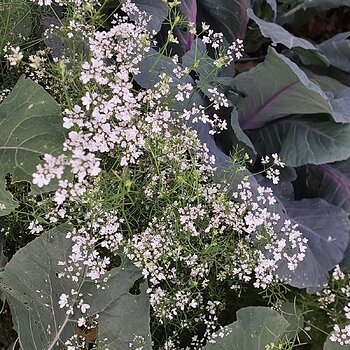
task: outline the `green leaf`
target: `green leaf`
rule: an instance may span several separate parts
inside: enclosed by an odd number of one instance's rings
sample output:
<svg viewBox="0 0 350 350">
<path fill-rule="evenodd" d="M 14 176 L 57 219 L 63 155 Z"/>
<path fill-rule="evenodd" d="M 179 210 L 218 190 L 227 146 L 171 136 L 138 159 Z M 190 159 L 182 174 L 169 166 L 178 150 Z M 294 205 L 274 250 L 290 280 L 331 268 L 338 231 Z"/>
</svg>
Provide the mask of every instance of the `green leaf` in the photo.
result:
<svg viewBox="0 0 350 350">
<path fill-rule="evenodd" d="M 258 149 L 260 154 L 269 154 L 277 152 L 280 156 L 287 166 L 291 166 L 295 167 L 307 164 L 322 164 L 347 159 L 350 155 L 350 124 L 341 125 L 328 120 L 321 120 L 317 117 L 313 118 L 294 116 L 294 117 L 282 119 L 255 132 L 251 136 L 254 140 L 254 145 Z"/>
<path fill-rule="evenodd" d="M 147 28 L 150 32 L 154 31 L 158 33 L 161 28 L 161 26 L 168 14 L 168 8 L 165 2 L 161 0 L 133 0 L 132 2 L 136 5 L 138 9 L 145 12 L 152 17 L 147 26 Z M 130 16 L 132 20 L 135 17 Z"/>
<path fill-rule="evenodd" d="M 249 154 L 256 155 L 256 151 L 253 144 L 252 143 L 248 136 L 243 131 L 240 126 L 238 122 L 238 114 L 236 110 L 237 109 L 233 109 L 231 113 L 231 125 L 237 142 L 240 142 L 244 144 L 250 150 Z"/>
<path fill-rule="evenodd" d="M 328 337 L 324 345 L 323 350 L 350 350 L 350 345 L 340 345 L 340 344 L 336 342 L 332 342 Z"/>
<path fill-rule="evenodd" d="M 338 123 L 350 123 L 350 116 L 349 112 L 350 100 L 350 87 L 344 85 L 337 80 L 326 76 L 317 75 L 307 71 L 308 76 L 314 80 L 322 89 L 326 94 L 332 106 L 333 110 L 332 116 L 334 120 Z"/>
<path fill-rule="evenodd" d="M 349 41 L 350 32 L 343 32 L 345 33 L 340 33 L 336 35 L 330 39 L 320 44 L 319 47 L 321 51 L 328 59 L 331 65 L 340 69 L 350 74 L 350 39 Z"/>
<path fill-rule="evenodd" d="M 65 309 L 61 309 L 58 304 L 59 298 L 62 293 L 70 295 L 72 288 L 79 290 L 84 296 L 84 301 L 91 305 L 89 315 L 99 314 L 98 323 L 98 340 L 107 339 L 104 344 L 111 349 L 128 349 L 135 335 L 144 336 L 146 344 L 145 350 L 150 348 L 149 318 L 149 304 L 144 285 L 140 287 L 141 292 L 137 295 L 130 294 L 129 290 L 142 275 L 139 270 L 127 261 L 120 267 L 112 269 L 106 288 L 97 290 L 94 283 L 82 278 L 81 286 L 67 278 L 58 278 L 57 274 L 61 271 L 58 261 L 63 260 L 71 253 L 72 241 L 65 237 L 70 228 L 66 226 L 61 226 L 48 231 L 18 251 L 0 274 L 0 290 L 4 292 L 6 298 L 9 302 L 14 321 L 14 327 L 18 334 L 22 350 L 41 350 L 56 349 L 73 335 L 76 323 L 81 314 L 77 312 L 72 315 L 66 315 Z"/>
<path fill-rule="evenodd" d="M 214 29 L 223 33 L 229 43 L 232 42 L 238 38 L 244 38 L 246 30 L 248 19 L 246 12 L 248 7 L 248 0 L 202 0 L 198 2 L 198 6 L 202 7 L 209 16 L 210 20 L 210 24 L 213 25 Z"/>
<path fill-rule="evenodd" d="M 62 125 L 62 118 L 59 105 L 54 100 L 41 86 L 29 79 L 22 76 L 19 80 L 14 88 L 0 106 L 0 205 L 0 216 L 6 215 L 14 209 L 17 205 L 8 191 L 6 191 L 5 178 L 6 174 L 12 174 L 12 182 L 23 181 L 31 182 L 32 178 L 32 174 L 36 169 L 36 165 L 41 162 L 40 156 L 46 153 L 54 154 L 61 152 L 64 139 L 64 131 Z M 41 190 L 35 186 L 32 187 L 32 193 L 39 193 L 53 189 L 53 185 Z"/>
<path fill-rule="evenodd" d="M 227 335 L 221 338 L 219 335 L 216 339 L 215 337 L 216 343 L 208 343 L 204 348 L 206 350 L 266 350 L 266 344 L 277 343 L 284 336 L 289 325 L 288 321 L 276 311 L 267 307 L 248 307 L 240 309 L 237 313 L 237 321 L 233 323 L 225 328 Z"/>
<path fill-rule="evenodd" d="M 277 53 L 274 49 L 270 48 L 266 57 L 265 61 L 247 72 L 242 73 L 234 78 L 233 85 L 237 90 L 244 93 L 247 96 L 238 103 L 239 117 L 240 124 L 243 130 L 259 128 L 266 123 L 286 116 L 292 114 L 333 113 L 332 107 L 326 95 L 317 84 L 309 80 L 306 74 L 294 63 L 283 55 Z"/>
<path fill-rule="evenodd" d="M 309 50 L 313 50 L 318 51 L 317 47 L 308 41 L 304 39 L 296 37 L 290 33 L 285 29 L 281 26 L 275 23 L 268 22 L 257 17 L 254 13 L 252 9 L 248 9 L 247 13 L 248 13 L 249 18 L 253 19 L 258 26 L 263 36 L 271 39 L 274 45 L 278 44 L 282 44 L 290 49 L 294 47 L 298 47 L 303 48 Z"/>
</svg>

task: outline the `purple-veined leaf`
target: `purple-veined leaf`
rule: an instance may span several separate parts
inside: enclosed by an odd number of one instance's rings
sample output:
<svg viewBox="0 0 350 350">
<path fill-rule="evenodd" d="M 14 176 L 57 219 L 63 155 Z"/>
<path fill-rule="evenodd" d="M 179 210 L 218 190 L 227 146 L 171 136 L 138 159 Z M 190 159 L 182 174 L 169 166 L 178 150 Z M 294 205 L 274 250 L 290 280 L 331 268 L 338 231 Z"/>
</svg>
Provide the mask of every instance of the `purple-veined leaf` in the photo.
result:
<svg viewBox="0 0 350 350">
<path fill-rule="evenodd" d="M 264 62 L 258 65 L 247 72 L 242 73 L 236 76 L 233 81 L 233 86 L 239 91 L 244 93 L 247 96 L 239 102 L 237 106 L 239 113 L 239 118 L 240 124 L 243 130 L 259 128 L 266 123 L 286 116 L 292 114 L 297 114 L 332 113 L 332 107 L 326 95 L 317 84 L 311 81 L 303 71 L 294 63 L 283 55 L 277 53 L 274 49 L 270 48 Z"/>
<path fill-rule="evenodd" d="M 189 23 L 194 23 L 192 24 L 196 25 L 197 13 L 197 0 L 182 0 L 180 6 L 180 10 L 182 14 L 186 17 Z M 175 33 L 178 39 L 180 44 L 183 48 L 184 52 L 186 52 L 190 50 L 191 49 L 194 38 L 194 34 L 192 34 L 189 30 L 185 31 L 179 28 L 175 28 Z"/>
<path fill-rule="evenodd" d="M 208 22 L 210 21 L 216 31 L 220 31 L 224 34 L 226 38 L 229 43 L 234 41 L 238 38 L 243 39 L 245 35 L 248 19 L 247 13 L 248 5 L 248 0 L 202 0 L 197 3 L 205 12 L 209 16 Z"/>
<path fill-rule="evenodd" d="M 323 54 L 327 57 L 331 65 L 340 69 L 350 74 L 350 39 L 348 39 L 350 36 L 350 32 L 343 32 L 345 33 L 340 33 L 329 39 L 320 44 L 319 48 Z M 345 1 L 349 2 L 348 0 Z"/>
<path fill-rule="evenodd" d="M 249 134 L 252 140 L 254 145 L 260 154 L 265 154 L 278 153 L 287 166 L 297 167 L 307 164 L 322 164 L 337 161 L 344 160 L 350 157 L 350 124 L 338 124 L 328 120 L 318 120 L 321 118 L 312 118 L 305 116 L 295 116 L 281 119 Z"/>
</svg>

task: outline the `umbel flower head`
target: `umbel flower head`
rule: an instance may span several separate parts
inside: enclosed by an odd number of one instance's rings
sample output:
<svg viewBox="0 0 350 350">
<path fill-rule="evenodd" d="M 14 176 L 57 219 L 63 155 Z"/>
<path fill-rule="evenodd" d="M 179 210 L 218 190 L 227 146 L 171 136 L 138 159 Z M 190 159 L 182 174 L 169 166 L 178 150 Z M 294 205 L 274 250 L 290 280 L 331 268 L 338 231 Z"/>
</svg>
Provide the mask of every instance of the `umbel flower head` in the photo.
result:
<svg viewBox="0 0 350 350">
<path fill-rule="evenodd" d="M 203 330 L 201 337 L 193 333 L 191 348 L 200 350 L 220 327 L 218 313 L 225 307 L 226 299 L 217 292 L 217 284 L 228 290 L 235 290 L 238 294 L 245 284 L 252 283 L 255 288 L 265 288 L 278 279 L 276 271 L 281 263 L 293 271 L 304 257 L 306 242 L 295 225 L 266 208 L 275 202 L 271 189 L 263 187 L 253 188 L 249 180 L 236 183 L 234 194 L 231 185 L 224 180 L 217 182 L 217 163 L 206 144 L 201 144 L 193 124 L 210 124 L 210 134 L 218 133 L 228 126 L 216 114 L 208 116 L 206 107 L 192 102 L 193 94 L 197 93 L 196 85 L 189 77 L 189 69 L 177 63 L 169 74 L 163 72 L 151 89 L 136 88 L 134 80 L 140 72 L 140 63 L 151 50 L 154 39 L 147 29 L 148 17 L 129 1 L 125 1 L 120 9 L 135 19 L 132 23 L 127 16 L 115 15 L 110 30 L 100 31 L 73 21 L 66 25 L 69 33 L 79 33 L 88 43 L 90 55 L 80 66 L 81 95 L 64 112 L 63 126 L 69 131 L 63 146 L 64 154 L 56 156 L 46 154 L 33 177 L 33 183 L 40 187 L 50 184 L 52 180 L 58 179 L 58 188 L 53 196 L 54 209 L 47 219 L 53 224 L 68 221 L 74 226 L 67 236 L 72 242 L 72 251 L 60 264 L 62 271 L 58 276 L 79 283 L 83 275 L 96 283 L 96 288 L 103 288 L 108 279 L 108 271 L 115 255 L 122 252 L 139 268 L 147 282 L 153 320 L 166 329 L 168 335 L 163 344 L 165 349 L 181 349 L 179 336 L 184 329 L 195 330 L 200 324 Z M 76 289 L 60 295 L 59 306 L 69 314 L 80 312 L 84 314 L 80 327 L 91 306 Z M 242 43 L 239 39 L 216 59 L 216 66 L 226 65 L 241 54 Z M 226 97 L 216 86 L 210 89 L 209 103 L 216 110 L 229 105 Z M 223 35 L 208 29 L 202 40 L 216 50 L 221 45 Z M 273 155 L 276 165 L 282 166 L 277 157 Z M 270 175 L 274 180 L 278 175 L 276 171 Z M 82 4 L 73 2 L 78 8 Z"/>
</svg>

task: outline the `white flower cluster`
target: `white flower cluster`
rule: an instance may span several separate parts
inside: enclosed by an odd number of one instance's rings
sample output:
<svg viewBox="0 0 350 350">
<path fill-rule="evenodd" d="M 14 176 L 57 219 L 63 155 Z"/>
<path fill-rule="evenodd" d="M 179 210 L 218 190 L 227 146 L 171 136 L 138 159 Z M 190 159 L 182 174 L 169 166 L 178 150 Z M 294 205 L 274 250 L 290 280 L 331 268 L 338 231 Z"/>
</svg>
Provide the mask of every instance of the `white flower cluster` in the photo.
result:
<svg viewBox="0 0 350 350">
<path fill-rule="evenodd" d="M 134 79 L 139 73 L 139 64 L 149 50 L 153 40 L 146 28 L 148 18 L 127 0 L 121 10 L 137 19 L 132 24 L 127 17 L 115 16 L 109 31 L 93 31 L 86 29 L 91 57 L 81 65 L 80 81 L 84 88 L 79 100 L 72 103 L 72 107 L 64 111 L 63 126 L 70 131 L 64 145 L 64 154 L 56 157 L 46 154 L 33 177 L 33 183 L 40 187 L 48 185 L 55 178 L 59 180 L 59 187 L 53 198 L 56 204 L 56 213 L 48 220 L 52 223 L 66 218 L 76 224 L 66 237 L 72 241 L 72 249 L 66 261 L 61 261 L 62 271 L 58 277 L 71 279 L 77 286 L 83 277 L 94 281 L 99 289 L 107 281 L 112 256 L 120 248 L 142 272 L 149 285 L 148 290 L 153 316 L 159 324 L 176 323 L 165 342 L 164 349 L 180 349 L 179 330 L 203 325 L 203 336 L 193 335 L 191 348 L 200 350 L 218 328 L 218 311 L 225 307 L 224 301 L 211 290 L 218 281 L 230 289 L 239 290 L 246 282 L 253 281 L 255 288 L 265 288 L 277 278 L 276 270 L 282 262 L 292 271 L 304 257 L 307 242 L 294 225 L 268 210 L 275 202 L 271 189 L 262 187 L 252 190 L 250 182 L 241 182 L 232 196 L 229 183 L 215 183 L 215 157 L 210 155 L 206 145 L 201 145 L 196 132 L 189 125 L 193 123 L 209 123 L 213 134 L 228 127 L 216 114 L 209 118 L 205 107 L 190 103 L 196 85 L 186 80 L 189 69 L 178 64 L 172 73 L 181 81 L 175 84 L 172 77 L 163 73 L 151 89 L 136 89 Z M 116 210 L 104 210 L 104 193 L 99 186 L 99 180 L 110 173 L 131 199 L 135 192 L 138 197 L 128 201 L 126 208 L 113 204 Z M 87 313 L 90 308 L 77 288 L 60 296 L 59 306 L 69 314 L 76 312 Z M 77 203 L 84 205 L 94 196 L 100 199 L 81 219 L 66 217 L 66 210 Z M 213 86 L 210 101 L 215 109 L 229 106 L 224 94 Z M 225 65 L 239 56 L 243 45 L 238 40 L 222 57 Z M 203 40 L 217 50 L 224 37 L 210 30 Z M 68 25 L 71 33 L 85 29 L 72 20 Z M 123 212 L 129 209 L 138 225 L 132 226 Z M 118 181 L 124 173 L 130 174 L 130 180 L 120 185 Z M 34 221 L 30 228 L 35 233 L 39 232 L 39 224 Z M 275 165 L 283 166 L 278 157 L 273 156 Z M 176 109 L 173 102 L 182 104 L 181 110 Z M 112 253 L 104 256 L 100 250 Z M 135 201 L 143 210 L 136 209 Z M 71 172 L 65 179 L 64 172 Z M 133 178 L 139 182 L 134 186 Z"/>
</svg>

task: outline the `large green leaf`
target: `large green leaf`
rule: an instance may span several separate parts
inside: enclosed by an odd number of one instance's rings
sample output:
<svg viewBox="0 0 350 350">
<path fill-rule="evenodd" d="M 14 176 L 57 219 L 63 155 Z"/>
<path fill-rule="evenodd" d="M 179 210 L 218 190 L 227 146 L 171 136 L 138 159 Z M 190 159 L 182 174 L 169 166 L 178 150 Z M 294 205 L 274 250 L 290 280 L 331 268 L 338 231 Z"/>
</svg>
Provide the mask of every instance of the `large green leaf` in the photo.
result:
<svg viewBox="0 0 350 350">
<path fill-rule="evenodd" d="M 294 63 L 283 55 L 277 53 L 274 49 L 270 48 L 265 61 L 247 72 L 242 73 L 235 77 L 233 81 L 233 86 L 239 91 L 247 96 L 238 103 L 239 117 L 240 124 L 243 130 L 258 128 L 271 121 L 292 114 L 333 113 L 332 107 L 326 95 L 317 84 L 309 80 L 306 74 Z"/>
<path fill-rule="evenodd" d="M 248 6 L 248 0 L 202 0 L 197 2 L 200 9 L 204 9 L 205 13 L 209 14 L 208 21 L 213 26 L 216 31 L 221 31 L 225 36 L 228 42 L 232 42 L 238 38 L 243 38 L 245 35 L 248 18 L 246 13 Z"/>
<path fill-rule="evenodd" d="M 40 162 L 40 156 L 47 152 L 53 154 L 61 152 L 64 139 L 64 133 L 62 125 L 62 119 L 59 105 L 54 100 L 41 86 L 29 79 L 22 76 L 7 98 L 0 104 L 0 205 L 0 216 L 8 214 L 16 207 L 16 203 L 12 198 L 11 194 L 5 189 L 5 178 L 6 174 L 12 174 L 12 182 L 25 180 L 31 182 L 33 173 Z M 32 190 L 33 194 L 41 191 L 33 185 Z M 53 190 L 50 186 L 44 190 Z"/>
<path fill-rule="evenodd" d="M 129 291 L 136 281 L 142 277 L 141 272 L 127 261 L 120 267 L 112 269 L 106 288 L 97 290 L 93 282 L 83 279 L 76 283 L 66 278 L 58 278 L 57 275 L 61 270 L 57 263 L 71 253 L 72 242 L 65 237 L 70 227 L 62 226 L 46 232 L 23 248 L 18 251 L 0 274 L 0 287 L 9 303 L 22 350 L 39 350 L 56 349 L 74 334 L 74 330 L 77 320 L 82 315 L 77 312 L 72 315 L 66 315 L 65 309 L 61 309 L 58 304 L 59 298 L 62 293 L 70 295 L 72 287 L 84 294 L 84 301 L 91 305 L 89 316 L 98 313 L 99 332 L 98 339 L 108 338 L 104 343 L 111 349 L 128 349 L 135 335 L 143 336 L 146 342 L 145 350 L 150 348 L 149 318 L 149 304 L 144 285 L 140 287 L 141 293 L 133 296 Z"/>
<path fill-rule="evenodd" d="M 289 323 L 287 320 L 276 311 L 266 307 L 248 307 L 240 309 L 237 313 L 237 321 L 226 327 L 226 333 L 228 334 L 223 337 L 218 336 L 215 343 L 209 343 L 203 348 L 206 350 L 266 350 L 266 344 L 277 343 L 286 333 Z"/>
<path fill-rule="evenodd" d="M 345 33 L 340 33 L 319 45 L 321 52 L 326 55 L 331 65 L 340 69 L 346 72 L 350 73 L 350 39 L 348 39 L 350 36 L 350 32 L 343 32 Z"/>
<path fill-rule="evenodd" d="M 350 157 L 350 124 L 338 124 L 328 120 L 319 120 L 320 118 L 314 118 L 295 116 L 294 117 L 281 119 L 251 134 L 251 136 L 254 140 L 254 144 L 261 154 L 269 154 L 277 152 L 280 156 L 287 166 L 291 166 L 295 167 L 307 164 L 322 164 L 337 161 L 344 160 Z"/>
</svg>

